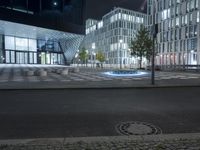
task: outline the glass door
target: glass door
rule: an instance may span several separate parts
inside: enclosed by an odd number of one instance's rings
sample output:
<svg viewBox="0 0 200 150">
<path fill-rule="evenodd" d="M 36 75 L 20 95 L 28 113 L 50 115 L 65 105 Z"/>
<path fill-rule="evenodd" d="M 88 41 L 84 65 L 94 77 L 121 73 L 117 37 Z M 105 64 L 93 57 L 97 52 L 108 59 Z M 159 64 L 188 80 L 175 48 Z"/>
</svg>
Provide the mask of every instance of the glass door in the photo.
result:
<svg viewBox="0 0 200 150">
<path fill-rule="evenodd" d="M 45 64 L 46 61 L 45 52 L 42 52 L 40 56 L 41 58 L 41 64 Z"/>
<path fill-rule="evenodd" d="M 16 63 L 19 64 L 28 64 L 28 52 L 19 52 L 17 50 L 15 56 L 16 54 Z"/>
<path fill-rule="evenodd" d="M 46 53 L 46 64 L 50 64 L 51 63 L 50 60 L 51 62 L 50 53 Z"/>
<path fill-rule="evenodd" d="M 10 50 L 6 50 L 6 63 L 16 63 L 16 56 L 15 51 Z"/>
</svg>

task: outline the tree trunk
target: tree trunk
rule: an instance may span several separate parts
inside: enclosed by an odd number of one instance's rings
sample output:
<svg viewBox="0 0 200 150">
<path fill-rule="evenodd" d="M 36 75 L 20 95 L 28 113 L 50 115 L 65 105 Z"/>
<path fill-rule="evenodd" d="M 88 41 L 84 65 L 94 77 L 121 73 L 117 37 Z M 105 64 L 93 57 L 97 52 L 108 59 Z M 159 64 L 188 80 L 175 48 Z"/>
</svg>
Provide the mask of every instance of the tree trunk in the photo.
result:
<svg viewBox="0 0 200 150">
<path fill-rule="evenodd" d="M 142 67 L 142 57 L 140 57 L 139 66 L 140 70 Z"/>
</svg>

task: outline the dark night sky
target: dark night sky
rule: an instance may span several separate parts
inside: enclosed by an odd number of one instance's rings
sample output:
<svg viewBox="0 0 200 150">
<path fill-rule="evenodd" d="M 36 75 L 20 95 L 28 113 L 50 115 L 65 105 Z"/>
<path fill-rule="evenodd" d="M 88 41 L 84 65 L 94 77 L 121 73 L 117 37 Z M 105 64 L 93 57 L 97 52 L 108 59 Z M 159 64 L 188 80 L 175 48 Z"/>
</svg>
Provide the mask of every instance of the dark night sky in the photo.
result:
<svg viewBox="0 0 200 150">
<path fill-rule="evenodd" d="M 141 9 L 144 4 L 146 0 L 86 0 L 86 19 L 89 18 L 97 19 L 101 19 L 103 15 L 104 15 L 113 9 L 113 7 L 120 7 L 130 9 L 132 10 L 144 12 L 146 9 L 145 7 L 142 11 Z"/>
<path fill-rule="evenodd" d="M 101 19 L 105 14 L 109 12 L 115 7 L 119 7 L 126 8 L 132 10 L 138 11 L 145 12 L 146 10 L 145 4 L 146 0 L 84 0 L 86 1 L 84 18 L 83 23 L 85 19 L 91 18 L 96 19 Z M 82 11 L 83 10 L 79 9 L 81 6 L 81 0 L 41 0 L 41 4 L 42 10 L 61 10 L 63 2 L 64 2 L 64 14 L 70 14 L 65 18 L 73 18 L 69 16 L 73 13 L 73 15 L 75 14 L 81 13 Z M 26 8 L 27 5 L 26 0 L 12 0 L 13 4 L 8 0 L 0 0 L 0 6 L 13 6 L 16 8 Z M 28 6 L 29 10 L 36 12 L 40 12 L 39 11 L 40 0 L 29 0 L 28 2 Z M 55 2 L 57 2 L 57 6 L 52 5 Z M 79 17 L 77 16 L 79 15 L 75 15 L 75 18 Z"/>
</svg>

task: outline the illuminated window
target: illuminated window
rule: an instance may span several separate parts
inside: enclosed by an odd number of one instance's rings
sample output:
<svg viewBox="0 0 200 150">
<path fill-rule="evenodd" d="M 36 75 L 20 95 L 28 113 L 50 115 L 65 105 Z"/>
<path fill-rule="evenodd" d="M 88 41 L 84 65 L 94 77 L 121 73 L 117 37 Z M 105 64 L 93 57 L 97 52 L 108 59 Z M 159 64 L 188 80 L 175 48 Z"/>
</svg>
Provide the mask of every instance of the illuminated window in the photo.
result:
<svg viewBox="0 0 200 150">
<path fill-rule="evenodd" d="M 189 16 L 185 15 L 185 24 L 188 24 L 188 17 Z"/>
<path fill-rule="evenodd" d="M 124 14 L 124 20 L 128 20 L 128 15 L 126 14 Z"/>
<path fill-rule="evenodd" d="M 114 15 L 113 17 L 112 15 L 110 19 L 111 23 L 114 22 Z"/>
<path fill-rule="evenodd" d="M 98 29 L 102 28 L 103 26 L 103 21 L 100 21 L 98 24 Z"/>
<path fill-rule="evenodd" d="M 176 26 L 179 26 L 179 18 L 177 16 L 176 21 Z"/>
<path fill-rule="evenodd" d="M 170 9 L 168 9 L 167 12 L 168 12 L 168 16 L 166 17 L 170 18 Z"/>
<path fill-rule="evenodd" d="M 184 25 L 185 24 L 185 20 L 184 16 L 181 16 L 181 24 Z"/>
<path fill-rule="evenodd" d="M 193 16 L 192 13 L 189 15 L 189 22 L 192 23 Z"/>
<path fill-rule="evenodd" d="M 15 38 L 16 42 L 16 50 L 28 50 L 28 40 L 23 38 Z"/>
<path fill-rule="evenodd" d="M 118 18 L 121 19 L 121 13 L 118 13 Z"/>
<path fill-rule="evenodd" d="M 197 9 L 199 4 L 198 0 L 196 0 L 195 8 L 196 7 Z"/>
<path fill-rule="evenodd" d="M 6 63 L 10 63 L 10 51 L 6 51 Z"/>
<path fill-rule="evenodd" d="M 162 13 L 162 20 L 163 20 L 167 19 L 168 11 L 169 10 L 163 10 Z"/>
<path fill-rule="evenodd" d="M 29 40 L 29 51 L 37 51 L 37 44 L 36 40 L 30 39 Z"/>
<path fill-rule="evenodd" d="M 128 16 L 128 21 L 131 21 L 131 16 L 130 15 L 126 15 Z"/>
<path fill-rule="evenodd" d="M 195 6 L 195 1 L 193 0 L 191 0 L 190 6 L 190 10 L 193 10 Z"/>
<path fill-rule="evenodd" d="M 190 4 L 191 3 L 187 2 L 187 7 L 186 5 L 187 9 L 187 12 L 189 12 L 190 8 Z"/>
<path fill-rule="evenodd" d="M 114 21 L 117 21 L 118 19 L 118 14 L 115 14 L 114 17 Z"/>
<path fill-rule="evenodd" d="M 94 43 L 92 43 L 92 49 L 95 49 L 96 48 L 96 44 Z"/>
<path fill-rule="evenodd" d="M 175 24 L 174 25 L 175 20 L 173 18 L 171 21 L 171 27 L 173 28 Z"/>
<path fill-rule="evenodd" d="M 144 18 L 141 18 L 141 23 L 144 23 Z"/>
<path fill-rule="evenodd" d="M 168 28 L 171 28 L 171 20 L 169 20 L 168 23 Z"/>
<path fill-rule="evenodd" d="M 15 48 L 14 37 L 9 36 L 5 36 L 5 49 L 14 50 L 15 50 Z"/>
<path fill-rule="evenodd" d="M 140 18 L 138 17 L 136 17 L 136 22 L 139 23 Z"/>
</svg>

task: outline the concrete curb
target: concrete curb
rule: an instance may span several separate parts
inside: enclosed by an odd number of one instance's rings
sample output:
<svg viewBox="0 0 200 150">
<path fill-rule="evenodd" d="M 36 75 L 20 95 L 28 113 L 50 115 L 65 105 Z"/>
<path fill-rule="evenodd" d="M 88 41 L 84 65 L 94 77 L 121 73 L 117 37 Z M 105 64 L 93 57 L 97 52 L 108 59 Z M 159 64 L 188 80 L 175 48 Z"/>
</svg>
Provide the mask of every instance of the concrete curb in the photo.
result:
<svg viewBox="0 0 200 150">
<path fill-rule="evenodd" d="M 183 88 L 196 87 L 200 87 L 200 85 L 171 85 L 169 86 L 148 86 L 128 87 L 129 86 L 125 87 L 34 87 L 28 88 L 30 87 L 19 88 L 15 87 L 17 88 L 0 88 L 1 91 L 6 91 L 11 90 L 9 91 L 16 90 L 68 90 L 66 89 L 70 90 L 81 89 L 79 90 L 89 89 L 93 90 L 91 89 L 150 89 L 155 88 L 153 89 L 160 88 Z"/>
<path fill-rule="evenodd" d="M 86 82 L 79 82 L 79 81 L 71 83 L 64 83 L 48 82 L 42 81 L 44 82 L 37 83 L 31 82 L 33 83 L 14 83 L 16 82 L 10 83 L 3 83 L 5 84 L 0 83 L 0 90 L 45 90 L 68 89 L 139 89 L 158 88 L 168 88 L 187 87 L 200 87 L 200 85 L 197 81 L 196 85 L 195 83 L 173 83 L 175 84 L 170 83 L 168 84 L 164 83 L 160 83 L 153 85 L 145 83 L 141 83 L 139 84 L 131 82 L 119 82 L 121 83 L 106 82 L 103 83 L 92 81 L 90 83 Z"/>
<path fill-rule="evenodd" d="M 62 144 L 73 143 L 82 142 L 86 143 L 99 142 L 110 142 L 115 141 L 113 142 L 120 141 L 124 141 L 129 140 L 137 142 L 149 142 L 168 141 L 189 140 L 191 140 L 200 139 L 200 133 L 184 133 L 180 134 L 174 134 L 154 135 L 136 136 L 120 136 L 94 137 L 82 137 L 64 138 L 47 138 L 29 139 L 18 139 L 4 140 L 0 140 L 0 145 L 16 145 L 20 144 L 29 145 L 41 145 Z"/>
</svg>

